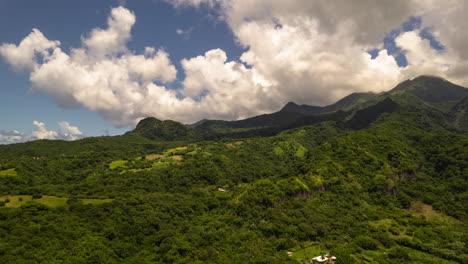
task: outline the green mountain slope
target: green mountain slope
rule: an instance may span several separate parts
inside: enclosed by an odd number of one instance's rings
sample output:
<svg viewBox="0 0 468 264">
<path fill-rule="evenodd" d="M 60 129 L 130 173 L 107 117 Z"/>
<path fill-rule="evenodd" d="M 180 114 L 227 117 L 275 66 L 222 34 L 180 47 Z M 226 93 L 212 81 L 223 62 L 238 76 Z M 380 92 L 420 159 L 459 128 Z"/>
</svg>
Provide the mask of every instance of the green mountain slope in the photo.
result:
<svg viewBox="0 0 468 264">
<path fill-rule="evenodd" d="M 464 87 L 457 85 L 453 84 L 446 80 L 438 77 L 432 76 L 420 76 L 410 81 L 406 81 L 400 84 L 390 91 L 389 93 L 408 92 L 414 95 L 427 102 L 436 103 L 455 101 L 457 101 L 464 97 L 468 95 L 468 89 Z"/>
<path fill-rule="evenodd" d="M 362 103 L 375 98 L 376 94 L 372 93 L 353 93 L 341 99 L 335 103 L 327 106 L 322 107 L 303 105 L 298 105 L 293 102 L 287 103 L 279 112 L 289 112 L 305 114 L 316 114 L 334 112 L 340 110 L 344 110 L 353 106 L 357 104 Z"/>
<path fill-rule="evenodd" d="M 72 142 L 43 140 L 0 147 L 0 263 L 300 263 L 330 251 L 340 263 L 468 263 L 467 240 L 468 138 L 464 130 L 467 99 L 462 97 L 447 111 L 412 92 L 398 88 L 398 92 L 385 93 L 335 112 L 309 115 L 294 113 L 294 120 L 285 121 L 292 113 L 273 114 L 235 122 L 205 121 L 192 128 L 173 121 L 162 121 L 152 118 L 143 119 L 133 131 L 121 136 L 90 138 Z"/>
</svg>

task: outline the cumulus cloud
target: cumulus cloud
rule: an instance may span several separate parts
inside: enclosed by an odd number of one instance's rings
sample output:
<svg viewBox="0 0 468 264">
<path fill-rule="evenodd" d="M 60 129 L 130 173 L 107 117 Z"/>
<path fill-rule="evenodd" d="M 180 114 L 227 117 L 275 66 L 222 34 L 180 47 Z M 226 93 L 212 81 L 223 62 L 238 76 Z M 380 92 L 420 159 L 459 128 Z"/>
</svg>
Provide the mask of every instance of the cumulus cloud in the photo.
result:
<svg viewBox="0 0 468 264">
<path fill-rule="evenodd" d="M 27 139 L 30 140 L 47 139 L 76 140 L 82 138 L 83 134 L 82 133 L 77 126 L 73 126 L 68 123 L 70 122 L 64 121 L 58 122 L 59 128 L 58 132 L 50 130 L 47 130 L 45 123 L 34 120 L 33 125 L 37 127 L 32 133 L 31 137 Z"/>
<path fill-rule="evenodd" d="M 58 122 L 59 127 L 59 131 L 48 130 L 45 123 L 38 121 L 34 120 L 32 124 L 36 127 L 29 136 L 22 132 L 16 130 L 8 131 L 4 130 L 0 130 L 0 144 L 8 144 L 19 143 L 28 141 L 44 139 L 55 140 L 75 140 L 83 138 L 83 134 L 77 126 L 72 126 L 69 122 L 65 121 Z"/>
<path fill-rule="evenodd" d="M 11 144 L 25 141 L 26 139 L 27 138 L 25 134 L 20 132 L 16 130 L 9 131 L 5 130 L 0 130 L 0 144 Z"/>
<path fill-rule="evenodd" d="M 58 123 L 60 130 L 60 134 L 59 134 L 61 139 L 70 140 L 75 140 L 81 138 L 83 134 L 82 133 L 77 126 L 74 126 L 70 125 L 68 122 L 64 121 L 63 121 Z"/>
<path fill-rule="evenodd" d="M 385 1 L 363 0 L 312 1 L 308 0 L 167 0 L 177 7 L 197 6 L 204 5 L 216 11 L 234 33 L 236 43 L 246 50 L 237 60 L 228 60 L 225 52 L 220 49 L 209 50 L 198 56 L 181 60 L 181 69 L 185 74 L 181 88 L 176 90 L 166 88 L 176 79 L 177 71 L 166 51 L 148 46 L 141 55 L 127 49 L 127 43 L 131 38 L 131 28 L 136 22 L 135 14 L 123 7 L 112 8 L 105 29 L 96 28 L 82 38 L 82 46 L 67 53 L 60 48 L 60 42 L 48 40 L 37 28 L 17 45 L 7 43 L 0 46 L 0 54 L 14 69 L 30 71 L 30 78 L 33 88 L 48 93 L 63 107 L 83 106 L 97 112 L 117 126 L 133 124 L 143 117 L 152 116 L 162 119 L 173 119 L 187 123 L 206 118 L 237 119 L 277 110 L 288 101 L 307 104 L 324 105 L 331 103 L 352 92 L 367 91 L 379 92 L 390 89 L 399 82 L 423 74 L 435 74 L 468 86 L 468 50 L 464 42 L 467 38 L 465 14 L 467 10 L 466 1 L 405 0 Z M 394 42 L 404 53 L 409 65 L 400 68 L 392 54 L 384 48 L 383 37 L 399 27 L 412 16 L 422 17 L 422 27 L 409 32 L 400 32 Z M 429 40 L 422 38 L 420 32 L 424 28 L 446 47 L 443 51 L 433 49 Z M 379 49 L 377 56 L 373 57 L 367 52 L 371 49 Z M 184 35 L 185 31 L 179 29 L 176 33 Z"/>
<path fill-rule="evenodd" d="M 154 81 L 165 83 L 175 80 L 177 71 L 170 61 L 168 53 L 153 47 L 147 47 L 143 54 L 135 54 L 127 50 L 126 43 L 130 38 L 130 31 L 136 20 L 135 15 L 127 9 L 120 7 L 112 9 L 108 21 L 108 25 L 106 29 L 95 28 L 88 36 L 82 37 L 82 47 L 74 49 L 68 54 L 61 49 L 58 41 L 49 41 L 39 30 L 34 29 L 32 33 L 23 39 L 19 45 L 11 44 L 4 44 L 0 46 L 0 54 L 14 67 L 19 69 L 30 70 L 30 78 L 33 88 L 51 95 L 61 107 L 73 107 L 84 106 L 90 110 L 98 112 L 116 125 L 124 125 L 133 124 L 136 120 L 148 115 L 156 115 L 159 109 L 154 109 L 150 112 L 143 113 L 138 111 L 146 100 Z M 161 97 L 174 97 L 177 95 L 163 89 Z M 19 59 L 17 54 L 30 54 Z M 41 60 L 34 54 L 42 54 Z M 35 43 L 35 45 L 27 45 L 23 43 Z"/>
<path fill-rule="evenodd" d="M 467 71 L 468 67 L 468 49 L 466 44 L 468 20 L 466 20 L 467 2 L 462 0 L 439 1 L 431 0 L 419 0 L 377 1 L 367 0 L 349 1 L 345 0 L 331 1 L 320 0 L 316 1 L 302 0 L 289 1 L 275 0 L 223 0 L 216 1 L 220 17 L 224 18 L 237 38 L 238 43 L 248 50 L 239 58 L 274 86 L 269 88 L 279 94 L 277 101 L 294 101 L 301 103 L 323 105 L 334 101 L 352 92 L 367 91 L 379 92 L 390 89 L 402 80 L 409 79 L 421 74 L 436 74 L 463 85 L 468 85 Z M 403 51 L 408 62 L 407 67 L 399 67 L 395 59 L 383 46 L 383 38 L 391 31 L 398 28 L 412 16 L 421 17 L 423 27 L 446 47 L 443 52 L 434 49 L 428 40 L 422 38 L 419 29 L 411 32 L 402 32 L 395 42 Z M 209 4 L 211 1 L 199 1 L 185 0 L 173 2 L 175 6 Z M 376 48 L 380 50 L 374 59 L 368 54 L 368 50 Z"/>
<path fill-rule="evenodd" d="M 130 31 L 136 20 L 135 15 L 127 9 L 123 7 L 117 7 L 112 10 L 107 22 L 109 28 L 105 29 L 97 28 L 93 29 L 87 38 L 83 36 L 82 41 L 87 50 L 88 55 L 95 56 L 99 58 L 109 55 L 114 55 L 119 52 L 125 52 L 126 48 L 125 44 L 130 38 Z"/>
<path fill-rule="evenodd" d="M 276 103 L 274 99 L 278 96 L 275 90 L 269 89 L 272 85 L 257 73 L 256 69 L 248 69 L 242 63 L 231 61 L 227 61 L 227 55 L 223 50 L 219 49 L 207 51 L 203 56 L 182 60 L 181 64 L 186 75 L 183 85 L 182 94 L 190 98 L 202 98 L 197 104 L 205 111 L 207 116 L 214 112 L 218 118 L 231 119 L 243 118 L 269 110 L 271 105 Z"/>
<path fill-rule="evenodd" d="M 0 54 L 14 69 L 18 71 L 23 70 L 34 70 L 38 65 L 37 61 L 40 56 L 47 58 L 50 50 L 55 48 L 61 43 L 58 41 L 51 41 L 46 38 L 38 29 L 33 29 L 31 33 L 27 37 L 22 40 L 18 46 L 11 44 L 4 44 L 0 46 Z"/>
<path fill-rule="evenodd" d="M 34 120 L 33 123 L 36 127 L 36 129 L 32 134 L 32 139 L 55 139 L 58 137 L 58 133 L 54 131 L 51 131 L 47 130 L 44 123 Z"/>
</svg>

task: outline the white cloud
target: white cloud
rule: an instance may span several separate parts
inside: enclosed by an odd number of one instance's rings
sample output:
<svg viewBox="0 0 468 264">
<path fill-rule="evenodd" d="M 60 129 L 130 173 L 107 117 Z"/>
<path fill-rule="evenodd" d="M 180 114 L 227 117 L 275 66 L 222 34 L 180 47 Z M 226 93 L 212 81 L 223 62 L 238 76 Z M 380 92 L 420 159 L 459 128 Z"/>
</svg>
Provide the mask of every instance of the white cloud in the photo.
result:
<svg viewBox="0 0 468 264">
<path fill-rule="evenodd" d="M 191 28 L 189 29 L 184 30 L 179 28 L 177 28 L 176 31 L 177 35 L 181 36 L 184 39 L 189 39 L 191 36 L 192 30 Z"/>
<path fill-rule="evenodd" d="M 0 54 L 14 69 L 18 71 L 23 70 L 34 70 L 34 68 L 38 66 L 37 63 L 38 57 L 41 56 L 46 59 L 49 55 L 49 50 L 56 48 L 61 43 L 58 41 L 51 41 L 46 38 L 38 29 L 34 29 L 27 37 L 22 40 L 18 46 L 11 44 L 4 44 L 0 46 Z"/>
<path fill-rule="evenodd" d="M 275 0 L 169 0 L 175 6 L 206 6 L 218 11 L 220 19 L 224 19 L 235 35 L 235 41 L 246 50 L 238 60 L 228 60 L 225 52 L 220 49 L 209 50 L 202 55 L 182 60 L 181 65 L 186 76 L 179 90 L 167 89 L 168 84 L 176 79 L 177 72 L 166 51 L 148 46 L 141 55 L 127 49 L 127 43 L 131 38 L 131 29 L 136 21 L 135 14 L 123 7 L 112 9 L 106 29 L 96 28 L 82 38 L 82 46 L 67 53 L 60 48 L 60 42 L 48 40 L 37 28 L 18 44 L 4 44 L 0 46 L 0 54 L 16 70 L 29 70 L 33 88 L 50 94 L 61 107 L 83 106 L 97 112 L 117 126 L 133 124 L 143 117 L 152 116 L 162 119 L 173 119 L 188 123 L 205 118 L 236 119 L 278 110 L 287 101 L 320 105 L 331 103 L 352 92 L 363 91 L 380 92 L 391 88 L 401 81 L 422 74 L 435 74 L 463 84 L 468 85 L 468 51 L 464 41 L 467 36 L 465 14 L 468 8 L 465 1 L 451 0 L 446 4 L 433 0 L 407 0 L 385 1 L 363 0 L 350 1 L 300 0 L 291 1 Z M 421 38 L 418 30 L 401 34 L 395 41 L 406 54 L 408 66 L 399 68 L 394 58 L 383 47 L 382 38 L 392 30 L 400 27 L 411 16 L 422 16 L 424 26 L 430 26 L 433 33 L 446 48 L 444 52 L 435 51 L 428 41 Z M 380 50 L 375 58 L 371 58 L 367 51 L 374 48 Z M 183 35 L 186 31 L 180 29 L 175 32 Z"/>
<path fill-rule="evenodd" d="M 45 123 L 34 120 L 33 125 L 37 127 L 32 133 L 32 135 L 27 140 L 49 139 L 54 140 L 52 139 L 71 140 L 76 140 L 82 138 L 83 134 L 77 126 L 72 126 L 69 122 L 65 121 L 58 122 L 59 128 L 58 132 L 51 130 L 47 130 Z"/>
<path fill-rule="evenodd" d="M 12 131 L 0 130 L 0 144 L 10 144 L 22 142 L 26 140 L 26 136 L 25 134 L 15 130 Z"/>
<path fill-rule="evenodd" d="M 38 121 L 34 120 L 33 124 L 35 128 L 30 136 L 16 130 L 10 131 L 0 130 L 0 144 L 8 144 L 19 143 L 28 141 L 44 139 L 57 140 L 75 140 L 83 138 L 83 134 L 77 126 L 72 126 L 69 122 L 65 121 L 58 122 L 59 127 L 59 131 L 47 130 L 45 123 Z"/>
<path fill-rule="evenodd" d="M 429 40 L 421 38 L 418 30 L 407 32 L 402 34 L 395 39 L 396 44 L 404 50 L 407 59 L 411 64 L 402 70 L 405 74 L 411 76 L 424 74 L 443 75 L 447 75 L 447 71 L 449 70 L 453 63 L 456 63 L 456 58 L 452 58 L 451 54 L 447 52 L 443 53 L 439 52 L 431 47 Z"/>
<path fill-rule="evenodd" d="M 400 81 L 414 77 L 420 74 L 436 74 L 463 85 L 468 85 L 468 54 L 466 40 L 468 36 L 466 14 L 468 3 L 463 0 L 438 1 L 434 0 L 413 0 L 383 1 L 363 0 L 351 1 L 343 0 L 331 1 L 319 0 L 315 1 L 305 0 L 286 1 L 280 0 L 223 0 L 216 2 L 220 16 L 225 19 L 237 38 L 238 43 L 247 49 L 240 59 L 273 85 L 270 89 L 276 91 L 278 102 L 293 101 L 300 103 L 323 105 L 335 101 L 352 92 L 361 91 L 371 91 L 378 92 L 390 89 Z M 446 47 L 446 52 L 440 52 L 431 47 L 429 41 L 421 38 L 418 31 L 404 33 L 397 38 L 397 43 L 406 53 L 409 66 L 401 68 L 383 47 L 382 39 L 392 30 L 396 29 L 411 16 L 422 16 L 424 26 L 430 26 L 434 34 Z M 175 1 L 175 6 L 186 5 L 198 6 L 208 2 L 200 1 Z M 380 48 L 378 55 L 373 60 L 367 51 L 374 48 Z"/>
<path fill-rule="evenodd" d="M 227 61 L 227 56 L 225 52 L 219 49 L 207 51 L 203 56 L 182 60 L 181 63 L 186 75 L 183 85 L 182 93 L 189 98 L 197 98 L 202 96 L 198 104 L 205 113 L 206 117 L 214 117 L 228 119 L 236 119 L 266 112 L 270 110 L 271 105 L 277 104 L 275 91 L 270 89 L 271 84 L 266 81 L 253 69 L 247 69 L 243 64 L 232 61 Z"/>
<path fill-rule="evenodd" d="M 77 126 L 71 126 L 68 122 L 64 121 L 60 122 L 58 124 L 60 128 L 60 136 L 62 139 L 69 140 L 74 140 L 78 139 L 82 137 L 82 133 Z"/>
<path fill-rule="evenodd" d="M 139 109 L 150 109 L 140 105 L 148 100 L 149 88 L 155 80 L 163 83 L 175 81 L 177 71 L 171 63 L 167 52 L 150 47 L 145 48 L 144 54 L 138 55 L 127 50 L 126 43 L 130 38 L 130 30 L 136 20 L 133 13 L 122 7 L 112 9 L 106 29 L 93 29 L 88 37 L 82 37 L 82 47 L 74 49 L 68 54 L 60 49 L 59 42 L 47 40 L 39 30 L 35 30 L 17 46 L 13 44 L 2 44 L 0 54 L 14 67 L 30 70 L 30 78 L 33 88 L 50 94 L 61 107 L 73 107 L 84 106 L 90 110 L 98 112 L 118 126 L 132 124 L 137 120 L 150 115 L 156 115 L 160 112 L 160 108 L 153 108 L 148 112 L 140 112 Z M 43 53 L 43 61 L 33 56 L 18 60 L 16 54 L 24 53 L 28 54 Z M 152 96 L 171 97 L 177 97 L 170 90 L 162 89 L 160 94 Z M 37 47 L 33 45 L 23 45 L 23 43 L 35 43 L 39 35 L 42 44 Z M 161 104 L 161 108 L 166 106 Z"/>
<path fill-rule="evenodd" d="M 130 31 L 136 20 L 135 14 L 123 7 L 112 8 L 111 14 L 107 21 L 108 25 L 108 29 L 103 29 L 97 28 L 92 30 L 89 37 L 82 39 L 84 45 L 87 49 L 88 54 L 100 58 L 106 56 L 112 56 L 119 52 L 126 52 L 126 43 L 130 38 Z"/>
<path fill-rule="evenodd" d="M 223 2 L 222 0 L 166 0 L 164 1 L 168 2 L 177 7 L 186 6 L 193 6 L 197 7 L 203 4 L 213 7 Z"/>
<path fill-rule="evenodd" d="M 32 132 L 32 139 L 57 139 L 58 135 L 58 133 L 54 131 L 50 131 L 45 128 L 45 124 L 42 122 L 41 122 L 34 120 L 33 123 L 36 127 L 36 130 Z"/>
</svg>

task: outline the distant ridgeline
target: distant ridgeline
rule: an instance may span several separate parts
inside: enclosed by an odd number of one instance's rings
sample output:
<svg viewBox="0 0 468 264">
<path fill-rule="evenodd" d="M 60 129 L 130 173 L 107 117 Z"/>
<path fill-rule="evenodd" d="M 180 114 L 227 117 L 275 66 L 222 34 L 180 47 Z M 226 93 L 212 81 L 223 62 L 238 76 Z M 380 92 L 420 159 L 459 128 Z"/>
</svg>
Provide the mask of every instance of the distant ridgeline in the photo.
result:
<svg viewBox="0 0 468 264">
<path fill-rule="evenodd" d="M 330 263 L 349 264 L 438 263 L 447 264 L 468 263 L 467 239 L 468 205 L 468 89 L 436 77 L 422 76 L 398 85 L 390 91 L 381 93 L 354 93 L 329 106 L 321 107 L 288 103 L 280 111 L 237 121 L 202 120 L 192 125 L 149 117 L 140 121 L 135 129 L 120 136 L 86 138 L 74 141 L 43 140 L 0 146 L 0 264 L 30 263 L 120 263 L 124 264 L 175 263 Z"/>
<path fill-rule="evenodd" d="M 438 77 L 428 76 L 421 76 L 411 80 L 404 81 L 390 91 L 377 94 L 371 93 L 353 93 L 333 104 L 323 107 L 304 105 L 298 105 L 292 102 L 287 103 L 280 111 L 235 121 L 211 120 L 203 120 L 191 125 L 185 125 L 171 120 L 163 121 L 151 117 L 141 120 L 135 129 L 127 134 L 138 134 L 150 139 L 163 140 L 207 140 L 223 138 L 235 138 L 259 136 L 271 136 L 288 129 L 314 124 L 326 121 L 337 121 L 344 127 L 355 129 L 360 129 L 368 127 L 375 121 L 396 120 L 416 122 L 422 129 L 429 121 L 432 125 L 452 130 L 466 131 L 468 129 L 467 120 L 468 89 Z M 418 112 L 422 117 L 418 119 L 414 116 L 414 112 Z"/>
</svg>

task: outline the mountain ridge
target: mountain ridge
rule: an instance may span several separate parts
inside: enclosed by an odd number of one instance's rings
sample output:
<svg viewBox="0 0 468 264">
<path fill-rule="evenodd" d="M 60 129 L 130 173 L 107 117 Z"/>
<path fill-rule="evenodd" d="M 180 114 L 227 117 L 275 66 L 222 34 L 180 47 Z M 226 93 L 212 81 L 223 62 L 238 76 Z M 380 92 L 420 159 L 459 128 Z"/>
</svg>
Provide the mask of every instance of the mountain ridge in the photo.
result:
<svg viewBox="0 0 468 264">
<path fill-rule="evenodd" d="M 204 119 L 190 125 L 186 125 L 186 130 L 180 128 L 176 135 L 165 136 L 156 130 L 153 136 L 150 128 L 141 129 L 142 125 L 138 125 L 132 133 L 138 133 L 148 138 L 177 139 L 185 139 L 189 138 L 198 139 L 202 138 L 208 139 L 231 137 L 269 136 L 294 127 L 309 125 L 325 121 L 335 121 L 345 123 L 349 126 L 358 129 L 363 128 L 378 119 L 379 115 L 396 111 L 400 105 L 417 106 L 423 109 L 435 108 L 441 111 L 441 105 L 446 108 L 452 107 L 468 94 L 468 89 L 450 82 L 440 77 L 423 75 L 410 80 L 403 81 L 387 92 L 377 93 L 368 92 L 362 93 L 353 93 L 332 104 L 323 107 L 297 104 L 293 102 L 289 102 L 277 112 L 250 117 L 245 119 L 232 121 Z M 157 121 L 151 127 L 156 128 L 161 127 L 163 121 Z M 458 122 L 465 119 L 459 117 L 456 121 L 447 117 L 447 122 Z M 464 129 L 464 125 L 453 125 L 457 128 Z M 445 125 L 439 119 L 436 124 Z M 145 123 L 154 119 L 143 119 Z"/>
</svg>

